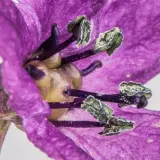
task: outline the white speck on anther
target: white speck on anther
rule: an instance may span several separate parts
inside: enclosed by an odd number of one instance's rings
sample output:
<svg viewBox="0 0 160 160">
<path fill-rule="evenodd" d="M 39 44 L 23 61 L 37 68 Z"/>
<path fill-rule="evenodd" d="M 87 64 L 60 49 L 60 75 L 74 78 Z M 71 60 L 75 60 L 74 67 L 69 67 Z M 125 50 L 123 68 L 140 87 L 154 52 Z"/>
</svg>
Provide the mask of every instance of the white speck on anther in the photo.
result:
<svg viewBox="0 0 160 160">
<path fill-rule="evenodd" d="M 3 63 L 3 59 L 0 55 L 0 64 Z"/>
</svg>

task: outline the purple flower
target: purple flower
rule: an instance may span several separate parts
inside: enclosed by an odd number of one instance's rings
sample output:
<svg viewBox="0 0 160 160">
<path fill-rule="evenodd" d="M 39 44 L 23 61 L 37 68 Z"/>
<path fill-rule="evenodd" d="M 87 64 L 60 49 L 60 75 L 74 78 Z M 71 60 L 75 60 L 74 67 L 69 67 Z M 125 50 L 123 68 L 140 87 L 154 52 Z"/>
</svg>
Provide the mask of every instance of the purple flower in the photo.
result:
<svg viewBox="0 0 160 160">
<path fill-rule="evenodd" d="M 111 104 L 116 116 L 120 116 L 135 122 L 135 127 L 133 130 L 116 135 L 107 137 L 102 136 L 98 134 L 101 130 L 100 128 L 57 128 L 45 118 L 50 114 L 50 109 L 47 103 L 41 99 L 39 92 L 33 80 L 23 67 L 24 60 L 34 51 L 35 51 L 42 42 L 49 37 L 51 25 L 55 23 L 58 25 L 60 33 L 60 40 L 61 42 L 67 39 L 69 35 L 66 29 L 68 22 L 80 15 L 85 15 L 92 21 L 92 33 L 90 46 L 77 49 L 74 44 L 61 52 L 64 56 L 75 54 L 85 50 L 92 46 L 99 34 L 116 26 L 122 29 L 124 37 L 123 45 L 119 49 L 111 58 L 104 53 L 101 53 L 87 59 L 75 63 L 79 69 L 85 68 L 89 64 L 95 60 L 99 60 L 103 63 L 103 67 L 95 71 L 91 74 L 84 78 L 83 85 L 83 90 L 99 92 L 100 93 L 117 93 L 119 83 L 123 81 L 134 81 L 144 83 L 159 73 L 160 69 L 160 57 L 158 52 L 160 39 L 159 38 L 160 31 L 159 30 L 160 20 L 159 3 L 152 0 L 146 2 L 142 1 L 126 1 L 118 0 L 113 2 L 104 0 L 70 1 L 38 0 L 40 1 L 28 0 L 16 0 L 12 1 L 6 0 L 0 0 L 0 7 L 1 12 L 0 17 L 0 55 L 3 59 L 2 70 L 3 85 L 10 97 L 9 104 L 16 114 L 22 118 L 24 129 L 29 139 L 39 148 L 53 158 L 58 159 L 73 159 L 77 160 L 86 159 L 106 160 L 115 159 L 137 159 L 158 160 L 160 155 L 159 137 L 160 129 L 160 113 L 156 111 L 151 111 L 143 109 L 139 110 L 131 108 L 120 109 L 115 105 Z M 73 109 L 60 119 L 65 120 L 95 120 L 90 114 L 79 109 Z M 1 107 L 5 108 L 2 112 L 7 108 L 3 106 Z M 4 97 L 7 94 L 3 93 Z"/>
</svg>

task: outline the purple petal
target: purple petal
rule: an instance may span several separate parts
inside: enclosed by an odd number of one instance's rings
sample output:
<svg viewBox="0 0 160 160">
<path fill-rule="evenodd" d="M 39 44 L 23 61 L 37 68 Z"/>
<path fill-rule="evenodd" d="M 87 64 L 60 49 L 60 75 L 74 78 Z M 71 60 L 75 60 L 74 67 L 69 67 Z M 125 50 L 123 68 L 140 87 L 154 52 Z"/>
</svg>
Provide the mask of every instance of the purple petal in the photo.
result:
<svg viewBox="0 0 160 160">
<path fill-rule="evenodd" d="M 19 0 L 15 4 L 8 0 L 1 0 L 0 5 L 1 12 L 0 19 L 0 30 L 1 34 L 0 41 L 0 53 L 4 60 L 3 67 L 3 81 L 6 88 L 10 95 L 10 103 L 12 107 L 23 119 L 25 130 L 30 140 L 38 147 L 45 152 L 51 157 L 58 159 L 91 159 L 88 154 L 92 157 L 98 159 L 125 159 L 137 159 L 141 157 L 148 159 L 158 159 L 160 152 L 158 136 L 159 128 L 153 127 L 157 125 L 160 112 L 147 111 L 143 110 L 139 114 L 136 110 L 131 113 L 117 110 L 116 114 L 127 118 L 136 121 L 136 128 L 131 132 L 124 133 L 118 136 L 109 137 L 105 138 L 98 135 L 95 129 L 85 131 L 81 129 L 77 130 L 65 129 L 65 133 L 69 138 L 64 135 L 46 120 L 46 118 L 50 111 L 47 104 L 41 100 L 38 90 L 31 79 L 23 68 L 22 65 L 24 58 L 39 46 L 41 42 L 48 37 L 50 29 L 52 23 L 57 23 L 60 28 L 61 38 L 63 41 L 67 36 L 65 27 L 68 21 L 79 15 L 86 14 L 92 21 L 94 25 L 91 44 L 98 35 L 100 31 L 104 31 L 112 27 L 116 26 L 120 27 L 123 31 L 125 39 L 123 44 L 113 57 L 108 57 L 103 53 L 78 63 L 79 67 L 87 66 L 90 62 L 96 59 L 101 59 L 104 64 L 104 67 L 85 78 L 83 87 L 88 90 L 106 92 L 114 92 L 117 88 L 120 81 L 127 80 L 135 80 L 143 83 L 155 76 L 160 71 L 159 62 L 160 57 L 158 52 L 159 48 L 159 34 L 158 29 L 160 24 L 159 20 L 158 4 L 152 0 L 146 2 L 140 1 L 116 1 L 112 2 L 108 1 L 80 1 L 56 1 L 38 0 L 40 1 L 29 0 L 25 1 Z M 67 48 L 63 54 L 73 54 L 69 50 L 78 51 L 72 45 L 67 51 Z M 74 118 L 71 111 L 66 118 Z M 85 117 L 81 114 L 76 120 L 84 119 Z M 77 115 L 78 112 L 72 112 Z M 92 80 L 92 84 L 88 83 Z M 86 119 L 90 116 L 86 115 Z"/>
<path fill-rule="evenodd" d="M 48 121 L 45 117 L 42 117 L 38 116 L 40 117 L 35 117 L 28 119 L 29 118 L 23 120 L 25 130 L 30 139 L 35 145 L 35 146 L 39 148 L 43 151 L 47 153 L 50 157 L 58 159 L 64 159 L 68 160 L 72 159 L 79 160 L 81 159 L 92 160 L 92 158 L 75 144 L 71 139 L 64 135 L 49 122 Z"/>
</svg>

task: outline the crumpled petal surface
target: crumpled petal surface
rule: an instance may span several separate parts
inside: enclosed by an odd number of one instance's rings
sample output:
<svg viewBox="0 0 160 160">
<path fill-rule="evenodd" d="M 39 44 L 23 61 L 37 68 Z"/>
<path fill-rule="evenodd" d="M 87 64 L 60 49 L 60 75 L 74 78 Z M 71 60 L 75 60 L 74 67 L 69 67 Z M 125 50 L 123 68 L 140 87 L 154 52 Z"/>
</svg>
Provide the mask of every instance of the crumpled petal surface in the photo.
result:
<svg viewBox="0 0 160 160">
<path fill-rule="evenodd" d="M 96 59 L 101 59 L 103 63 L 103 68 L 96 71 L 84 79 L 83 89 L 101 92 L 114 93 L 118 88 L 118 84 L 124 80 L 132 80 L 144 83 L 160 72 L 160 58 L 159 54 L 160 30 L 159 5 L 158 1 L 151 0 L 147 1 L 138 0 L 134 1 L 115 0 L 114 2 L 105 0 L 69 1 L 62 0 L 58 1 L 50 0 L 41 0 L 37 1 L 31 0 L 14 0 L 14 2 L 7 0 L 1 0 L 0 3 L 0 54 L 4 60 L 2 74 L 5 87 L 10 95 L 10 104 L 17 114 L 23 118 L 23 124 L 29 139 L 39 148 L 53 158 L 58 159 L 76 159 L 74 160 L 89 159 L 103 160 L 106 159 L 145 159 L 149 160 L 153 159 L 158 160 L 160 155 L 159 136 L 160 131 L 159 122 L 160 113 L 155 111 L 130 109 L 120 110 L 115 107 L 115 114 L 125 117 L 136 122 L 136 126 L 134 130 L 120 135 L 109 137 L 102 137 L 97 134 L 101 129 L 61 129 L 61 132 L 45 119 L 50 111 L 47 104 L 41 100 L 38 90 L 31 79 L 22 66 L 24 58 L 37 48 L 49 35 L 50 29 L 52 23 L 57 23 L 60 29 L 61 36 L 61 40 L 65 40 L 68 34 L 65 27 L 68 21 L 73 19 L 79 15 L 86 14 L 92 21 L 93 27 L 91 45 L 99 33 L 109 29 L 116 26 L 122 28 L 125 39 L 123 44 L 113 57 L 108 57 L 103 53 L 77 63 L 78 68 L 82 68 L 86 66 L 92 61 Z M 90 115 L 82 111 L 74 110 L 65 115 L 64 119 L 71 119 L 82 120 L 92 119 Z M 69 55 L 77 52 L 77 48 L 72 46 L 64 50 L 63 55 Z M 78 51 L 85 49 L 85 47 Z"/>
</svg>

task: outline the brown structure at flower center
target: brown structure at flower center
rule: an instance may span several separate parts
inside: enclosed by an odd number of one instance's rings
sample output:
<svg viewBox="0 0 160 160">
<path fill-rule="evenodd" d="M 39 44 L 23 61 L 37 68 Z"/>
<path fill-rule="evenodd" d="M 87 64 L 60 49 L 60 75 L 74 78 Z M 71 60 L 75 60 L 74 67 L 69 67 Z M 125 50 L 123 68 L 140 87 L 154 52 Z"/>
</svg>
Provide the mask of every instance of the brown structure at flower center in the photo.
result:
<svg viewBox="0 0 160 160">
<path fill-rule="evenodd" d="M 61 64 L 61 55 L 58 53 L 43 61 L 36 60 L 29 62 L 26 66 L 26 68 L 30 65 L 35 67 L 44 73 L 45 75 L 40 78 L 41 79 L 36 79 L 35 82 L 40 91 L 40 93 L 43 99 L 48 102 L 72 102 L 74 99 L 74 97 L 68 96 L 64 94 L 64 91 L 68 89 L 80 89 L 82 85 L 82 77 L 80 71 L 72 64 L 71 63 L 60 66 Z M 62 116 L 62 115 L 68 111 L 68 109 L 64 108 L 62 109 L 52 109 L 51 115 L 48 118 L 51 120 L 56 120 Z"/>
</svg>

